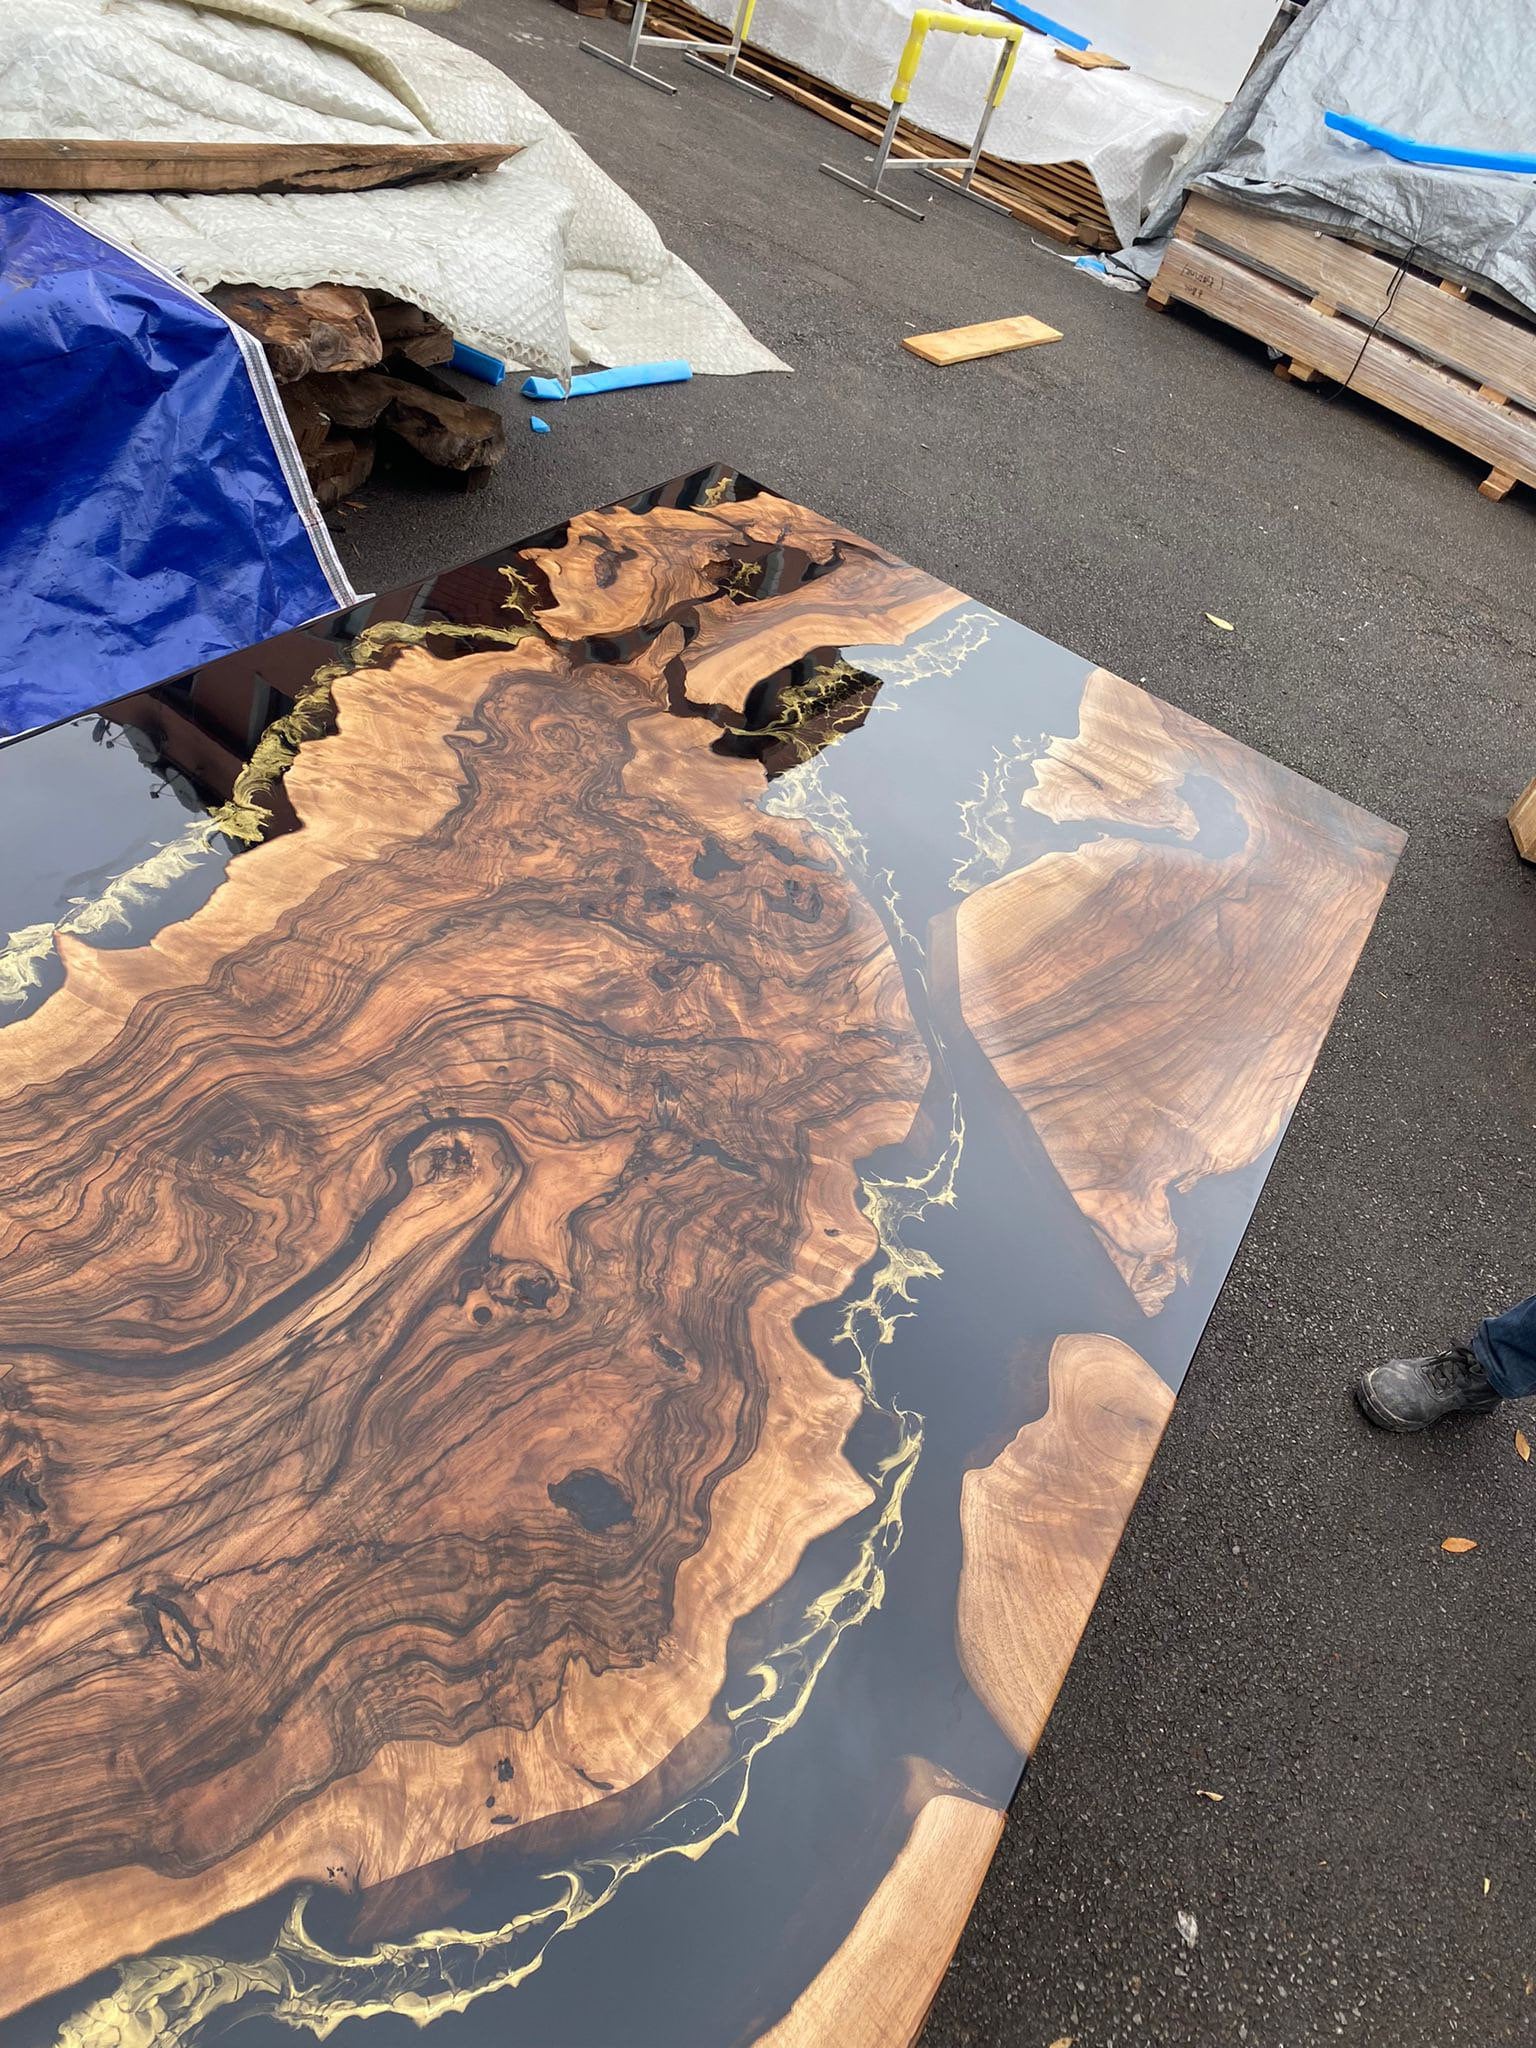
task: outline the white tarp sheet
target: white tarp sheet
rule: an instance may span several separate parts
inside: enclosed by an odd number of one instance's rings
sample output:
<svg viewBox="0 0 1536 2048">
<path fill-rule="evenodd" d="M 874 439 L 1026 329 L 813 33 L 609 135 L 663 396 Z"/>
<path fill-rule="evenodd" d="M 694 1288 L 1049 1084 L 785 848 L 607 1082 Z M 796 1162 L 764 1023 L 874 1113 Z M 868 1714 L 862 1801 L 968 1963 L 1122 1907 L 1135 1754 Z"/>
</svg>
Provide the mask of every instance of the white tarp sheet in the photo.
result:
<svg viewBox="0 0 1536 2048">
<path fill-rule="evenodd" d="M 203 290 L 227 281 L 292 286 L 328 281 L 389 290 L 444 319 L 460 338 L 514 363 L 559 376 L 584 361 L 616 366 L 658 357 L 685 357 L 698 372 L 731 374 L 784 367 L 695 273 L 667 250 L 650 219 L 549 115 L 494 66 L 406 18 L 351 0 L 0 0 L 0 134 L 146 140 L 430 141 L 520 142 L 523 153 L 495 172 L 466 181 L 355 193 L 187 196 L 106 195 L 64 202 L 89 226 L 132 246 Z"/>
<path fill-rule="evenodd" d="M 1148 238 L 1165 235 L 1177 217 L 1185 179 L 1254 208 L 1351 234 L 1485 290 L 1490 285 L 1528 313 L 1536 313 L 1536 180 L 1505 172 L 1431 167 L 1403 162 L 1324 127 L 1326 110 L 1347 113 L 1423 143 L 1529 154 L 1536 146 L 1536 48 L 1531 8 L 1497 0 L 1350 0 L 1312 0 L 1264 62 L 1147 225 Z"/>
<path fill-rule="evenodd" d="M 1094 46 L 1116 55 L 1150 78 L 1226 101 L 1237 92 L 1277 15 L 1277 0 L 1037 0 L 1044 14 L 1090 37 Z"/>
<path fill-rule="evenodd" d="M 1221 112 L 1218 101 L 1146 78 L 1136 71 L 1080 70 L 1055 59 L 1053 42 L 1026 31 L 1007 97 L 987 133 L 988 152 L 1023 165 L 1080 161 L 1093 173 L 1120 241 L 1129 243 L 1179 155 Z M 886 105 L 916 0 L 759 0 L 751 40 L 856 97 Z M 997 51 L 977 38 L 935 33 L 928 38 L 908 107 L 912 121 L 968 148 L 982 110 Z M 737 0 L 694 0 L 703 12 L 723 25 L 735 19 Z M 1060 8 L 1045 3 L 1044 11 L 1058 17 Z"/>
</svg>

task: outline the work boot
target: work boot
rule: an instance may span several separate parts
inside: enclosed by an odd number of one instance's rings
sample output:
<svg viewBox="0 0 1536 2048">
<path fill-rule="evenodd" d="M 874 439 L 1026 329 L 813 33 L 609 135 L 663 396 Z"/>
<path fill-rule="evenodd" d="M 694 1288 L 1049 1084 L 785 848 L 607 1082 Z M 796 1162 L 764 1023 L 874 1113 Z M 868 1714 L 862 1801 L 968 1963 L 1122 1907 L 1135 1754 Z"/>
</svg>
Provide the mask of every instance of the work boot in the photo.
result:
<svg viewBox="0 0 1536 2048">
<path fill-rule="evenodd" d="M 1356 1400 L 1365 1417 L 1377 1427 L 1401 1434 L 1428 1428 L 1455 1413 L 1487 1414 L 1498 1407 L 1501 1399 L 1472 1351 L 1462 1344 L 1430 1357 L 1391 1360 L 1363 1371 L 1355 1385 Z"/>
</svg>

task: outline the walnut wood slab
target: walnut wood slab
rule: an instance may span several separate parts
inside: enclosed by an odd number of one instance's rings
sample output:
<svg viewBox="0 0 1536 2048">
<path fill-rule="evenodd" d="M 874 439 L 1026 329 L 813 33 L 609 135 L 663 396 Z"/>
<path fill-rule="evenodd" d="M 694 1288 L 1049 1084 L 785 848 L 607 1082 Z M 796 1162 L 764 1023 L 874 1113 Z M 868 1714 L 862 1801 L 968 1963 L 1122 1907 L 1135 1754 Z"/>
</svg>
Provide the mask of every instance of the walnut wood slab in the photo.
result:
<svg viewBox="0 0 1536 2048">
<path fill-rule="evenodd" d="M 1130 1347 L 1112 1338 L 1072 1334 L 1057 1339 L 1048 1362 L 1050 1408 L 1041 1420 L 1025 1426 L 988 1466 L 965 1474 L 960 1511 L 965 1550 L 956 1623 L 961 1662 L 975 1690 L 1022 1754 L 1030 1754 L 1038 1741 L 1173 1407 L 1173 1391 Z"/>
<path fill-rule="evenodd" d="M 712 467 L 0 753 L 0 1490 L 0 2048 L 210 2048 L 430 2025 L 438 2048 L 502 2041 L 906 2044 L 916 2036 L 1108 1564 L 1205 1317 L 1391 870 L 1397 834 L 821 517 Z"/>
<path fill-rule="evenodd" d="M 113 191 L 199 193 L 352 190 L 465 177 L 488 172 L 521 152 L 517 145 L 467 143 L 329 144 L 93 140 L 38 138 L 0 140 L 0 188 L 69 193 Z"/>
</svg>

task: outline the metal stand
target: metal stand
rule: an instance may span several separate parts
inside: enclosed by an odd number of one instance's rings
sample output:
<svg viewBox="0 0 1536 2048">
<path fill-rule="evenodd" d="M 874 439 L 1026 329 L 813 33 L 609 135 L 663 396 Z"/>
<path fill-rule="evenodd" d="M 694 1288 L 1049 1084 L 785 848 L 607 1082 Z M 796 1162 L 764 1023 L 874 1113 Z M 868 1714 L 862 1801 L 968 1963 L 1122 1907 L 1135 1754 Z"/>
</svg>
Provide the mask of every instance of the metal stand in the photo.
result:
<svg viewBox="0 0 1536 2048">
<path fill-rule="evenodd" d="M 625 51 L 622 56 L 584 39 L 579 49 L 659 90 L 675 95 L 677 87 L 640 66 L 638 59 L 641 48 L 660 48 L 683 53 L 685 61 L 760 99 L 772 100 L 773 94 L 737 75 L 737 68 L 757 0 L 741 0 L 731 38 L 726 44 L 700 39 L 683 39 L 644 33 L 649 0 L 637 0 Z"/>
<path fill-rule="evenodd" d="M 1023 32 L 1017 25 L 998 23 L 992 17 L 966 17 L 917 13 L 892 92 L 892 103 L 875 157 L 871 176 L 867 180 L 835 164 L 822 163 L 821 171 L 858 192 L 916 221 L 927 219 L 925 212 L 900 200 L 881 187 L 887 173 L 905 170 L 918 172 L 983 207 L 1006 216 L 1009 209 L 973 190 L 973 182 L 991 120 L 1006 90 Z M 1002 43 L 983 112 L 967 157 L 891 160 L 891 153 L 924 40 L 931 29 L 983 35 Z M 940 174 L 950 169 L 962 172 L 958 181 Z"/>
</svg>

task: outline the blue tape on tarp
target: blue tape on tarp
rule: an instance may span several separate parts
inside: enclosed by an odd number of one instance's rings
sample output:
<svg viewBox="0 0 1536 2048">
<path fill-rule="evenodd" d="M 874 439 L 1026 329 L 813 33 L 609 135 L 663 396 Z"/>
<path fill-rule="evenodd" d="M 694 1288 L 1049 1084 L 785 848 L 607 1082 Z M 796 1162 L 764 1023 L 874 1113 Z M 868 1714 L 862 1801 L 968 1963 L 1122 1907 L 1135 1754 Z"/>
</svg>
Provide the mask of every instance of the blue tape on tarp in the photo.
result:
<svg viewBox="0 0 1536 2048">
<path fill-rule="evenodd" d="M 354 599 L 288 447 L 286 461 L 270 424 L 273 390 L 260 387 L 228 322 L 197 295 L 32 194 L 0 192 L 0 580 L 0 737 L 90 708 L 297 625 Z"/>
<path fill-rule="evenodd" d="M 1091 38 L 1062 25 L 1020 0 L 993 0 L 993 11 L 1019 22 L 1074 49 L 1087 51 L 1091 46 Z"/>
<path fill-rule="evenodd" d="M 1457 168 L 1536 176 L 1536 155 L 1479 150 L 1422 143 L 1349 115 L 1325 110 L 1323 117 L 1326 128 L 1363 142 L 1400 161 L 1424 167 Z"/>
</svg>

